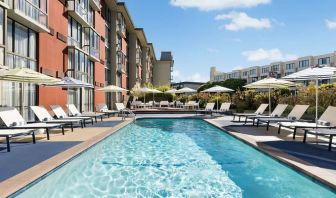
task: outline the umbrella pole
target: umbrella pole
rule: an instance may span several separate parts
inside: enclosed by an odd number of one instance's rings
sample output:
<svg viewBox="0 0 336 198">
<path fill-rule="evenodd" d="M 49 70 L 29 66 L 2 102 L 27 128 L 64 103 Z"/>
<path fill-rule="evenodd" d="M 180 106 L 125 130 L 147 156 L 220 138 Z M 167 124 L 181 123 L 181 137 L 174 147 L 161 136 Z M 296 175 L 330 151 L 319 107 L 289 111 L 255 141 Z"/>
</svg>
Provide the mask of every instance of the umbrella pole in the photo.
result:
<svg viewBox="0 0 336 198">
<path fill-rule="evenodd" d="M 152 108 L 154 108 L 154 103 L 155 105 L 154 98 L 154 91 L 153 93 L 153 97 L 152 95 L 153 100 L 152 104 Z"/>
<path fill-rule="evenodd" d="M 218 108 L 218 95 L 219 95 L 217 91 L 217 113 L 219 109 Z"/>
<path fill-rule="evenodd" d="M 24 114 L 25 99 L 24 95 L 25 95 L 24 91 L 24 87 L 25 83 L 23 81 L 22 84 L 22 91 L 21 89 L 22 93 L 21 110 L 21 114 L 24 118 L 25 117 Z"/>
<path fill-rule="evenodd" d="M 318 99 L 319 101 L 318 94 L 318 85 L 319 87 L 318 82 L 318 77 L 316 80 L 316 102 L 315 106 L 316 104 L 316 110 L 315 117 L 316 127 L 318 123 Z"/>
<path fill-rule="evenodd" d="M 269 117 L 271 114 L 271 89 L 269 86 Z"/>
</svg>

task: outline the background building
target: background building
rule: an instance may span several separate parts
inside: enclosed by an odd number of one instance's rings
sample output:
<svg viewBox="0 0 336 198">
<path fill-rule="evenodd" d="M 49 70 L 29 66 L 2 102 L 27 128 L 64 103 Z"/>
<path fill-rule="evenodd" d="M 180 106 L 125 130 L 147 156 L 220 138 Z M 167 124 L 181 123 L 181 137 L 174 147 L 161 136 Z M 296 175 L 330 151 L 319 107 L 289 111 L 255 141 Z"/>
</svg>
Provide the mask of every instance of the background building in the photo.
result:
<svg viewBox="0 0 336 198">
<path fill-rule="evenodd" d="M 206 83 L 204 82 L 195 82 L 183 81 L 185 82 L 172 83 L 172 87 L 176 89 L 180 89 L 186 87 L 197 90 L 204 84 Z"/>
<path fill-rule="evenodd" d="M 94 88 L 86 88 L 68 89 L 57 87 L 50 87 L 31 85 L 26 85 L 24 94 L 21 83 L 5 82 L 0 82 L 0 106 L 12 106 L 20 109 L 23 98 L 25 97 L 24 118 L 35 119 L 28 107 L 32 105 L 42 105 L 47 107 L 52 104 L 59 104 L 65 108 L 67 101 L 74 104 L 82 111 L 94 111 L 97 104 L 105 103 L 112 108 L 115 101 L 127 101 L 127 93 L 113 94 L 98 91 L 96 90 L 107 85 L 116 85 L 130 90 L 138 83 L 154 83 L 155 75 L 154 69 L 158 67 L 156 71 L 162 79 L 171 79 L 171 73 L 161 73 L 160 68 L 164 69 L 169 62 L 171 68 L 174 62 L 170 52 L 170 61 L 164 54 L 163 61 L 156 59 L 153 43 L 148 43 L 144 29 L 136 28 L 124 3 L 113 0 L 16 0 L 0 1 L 0 67 L 7 68 L 27 67 L 53 77 L 60 78 L 67 76 L 92 84 Z"/>
<path fill-rule="evenodd" d="M 159 61 L 156 61 L 155 67 L 153 69 L 153 85 L 155 86 L 170 85 L 173 79 L 172 77 L 173 67 L 174 62 L 173 57 L 171 52 L 163 52 L 162 51 L 161 56 Z"/>
<path fill-rule="evenodd" d="M 336 52 L 315 56 L 307 56 L 301 57 L 297 59 L 283 62 L 273 62 L 268 65 L 260 66 L 254 66 L 232 71 L 227 73 L 218 71 L 216 67 L 210 67 L 210 81 L 223 81 L 227 79 L 234 78 L 240 78 L 246 80 L 247 83 L 251 83 L 264 78 L 271 77 L 280 78 L 285 76 L 307 68 L 319 65 L 324 65 L 334 67 L 336 66 Z"/>
</svg>

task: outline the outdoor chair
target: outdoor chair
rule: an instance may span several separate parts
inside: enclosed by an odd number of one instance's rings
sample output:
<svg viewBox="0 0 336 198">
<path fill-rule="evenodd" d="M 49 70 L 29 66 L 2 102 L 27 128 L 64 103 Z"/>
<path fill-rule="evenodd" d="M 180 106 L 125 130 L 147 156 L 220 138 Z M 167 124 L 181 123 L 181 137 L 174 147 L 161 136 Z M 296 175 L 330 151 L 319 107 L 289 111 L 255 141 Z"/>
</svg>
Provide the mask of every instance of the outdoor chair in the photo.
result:
<svg viewBox="0 0 336 198">
<path fill-rule="evenodd" d="M 55 123 L 67 125 L 70 125 L 71 131 L 73 131 L 73 125 L 79 123 L 81 127 L 82 129 L 84 125 L 83 121 L 84 123 L 83 119 L 74 119 L 70 118 L 58 119 L 54 119 L 44 107 L 40 106 L 30 106 L 31 109 L 39 121 L 45 123 Z"/>
<path fill-rule="evenodd" d="M 74 104 L 68 104 L 66 105 L 68 109 L 71 116 L 79 116 L 90 117 L 94 118 L 96 123 L 97 123 L 97 119 L 100 118 L 102 122 L 103 120 L 104 115 L 105 117 L 105 113 L 89 112 L 85 112 L 81 113 L 76 107 Z"/>
<path fill-rule="evenodd" d="M 160 101 L 160 108 L 163 107 L 169 107 L 169 102 L 167 101 Z"/>
<path fill-rule="evenodd" d="M 241 119 L 241 117 L 245 117 L 247 120 L 247 116 L 249 116 L 262 115 L 265 111 L 268 106 L 268 104 L 261 104 L 258 108 L 254 113 L 234 113 L 233 116 L 233 120 L 234 122 L 236 115 L 238 118 L 239 123 Z"/>
<path fill-rule="evenodd" d="M 61 124 L 41 123 L 32 122 L 30 123 L 26 122 L 24 118 L 21 115 L 16 108 L 10 107 L 2 107 L 4 108 L 0 108 L 0 117 L 3 122 L 5 126 L 0 128 L 7 129 L 45 129 L 46 131 L 48 141 L 50 138 L 49 130 L 56 128 L 61 128 L 63 136 L 64 134 L 64 126 Z"/>
<path fill-rule="evenodd" d="M 304 135 L 303 142 L 306 143 L 307 141 L 307 135 L 310 134 L 317 136 L 329 136 L 329 140 L 328 149 L 330 152 L 332 149 L 332 145 L 333 137 L 335 137 L 336 135 L 336 130 L 334 129 L 327 129 L 320 128 L 316 129 L 305 129 L 304 131 Z"/>
<path fill-rule="evenodd" d="M 309 129 L 328 128 L 336 128 L 336 107 L 332 106 L 329 106 L 324 112 L 321 116 L 318 121 L 314 122 L 301 122 L 297 121 L 293 122 L 279 122 L 278 134 L 280 134 L 281 130 L 281 128 L 286 127 L 284 128 L 292 129 L 293 131 L 293 139 L 295 139 L 296 135 L 298 129 Z"/>
<path fill-rule="evenodd" d="M 51 110 L 52 110 L 58 119 L 77 119 L 84 120 L 83 125 L 84 123 L 84 128 L 86 124 L 86 121 L 90 121 L 93 126 L 94 122 L 94 119 L 92 117 L 80 116 L 71 116 L 73 117 L 68 116 L 61 106 L 59 105 L 50 105 Z"/>
<path fill-rule="evenodd" d="M 224 113 L 225 113 L 229 111 L 230 109 L 231 103 L 229 103 L 225 102 L 227 103 L 222 103 L 220 109 L 218 110 L 214 110 L 215 113 L 221 113 L 219 114 Z"/>
<path fill-rule="evenodd" d="M 196 101 L 190 101 L 186 103 L 182 106 L 187 109 L 194 108 L 195 106 Z"/>
<path fill-rule="evenodd" d="M 207 103 L 206 107 L 202 110 L 196 110 L 196 115 L 197 113 L 204 114 L 212 114 L 213 108 L 214 110 L 215 103 Z"/>
<path fill-rule="evenodd" d="M 308 109 L 309 105 L 295 105 L 291 112 L 289 113 L 287 117 L 278 117 L 262 118 L 258 118 L 256 122 L 258 127 L 260 123 L 266 123 L 266 128 L 268 132 L 269 128 L 269 124 L 271 123 L 284 122 L 290 122 L 299 121 L 306 111 Z"/>
<path fill-rule="evenodd" d="M 98 104 L 96 108 L 97 112 L 99 112 L 107 114 L 108 118 L 109 117 L 112 115 L 114 115 L 118 113 L 118 111 L 108 109 L 108 106 L 105 104 Z"/>
<path fill-rule="evenodd" d="M 176 108 L 183 108 L 183 103 L 180 101 L 176 101 L 175 104 Z"/>
<path fill-rule="evenodd" d="M 245 120 L 245 124 L 247 123 L 247 119 L 252 119 L 253 123 L 253 126 L 255 126 L 255 120 L 262 118 L 276 118 L 281 117 L 283 113 L 286 109 L 288 106 L 288 104 L 278 104 L 270 115 L 260 115 L 250 116 L 246 116 Z"/>
<path fill-rule="evenodd" d="M 123 103 L 115 103 L 119 115 L 120 117 L 120 113 L 124 119 L 125 115 L 131 115 L 135 116 L 135 113 L 131 110 L 125 107 Z"/>
<path fill-rule="evenodd" d="M 33 129 L 0 129 L 0 137 L 5 137 L 6 139 L 7 152 L 10 152 L 11 148 L 10 147 L 10 139 L 13 137 L 27 135 L 32 135 L 32 139 L 34 144 L 36 143 L 35 132 L 35 130 Z"/>
</svg>

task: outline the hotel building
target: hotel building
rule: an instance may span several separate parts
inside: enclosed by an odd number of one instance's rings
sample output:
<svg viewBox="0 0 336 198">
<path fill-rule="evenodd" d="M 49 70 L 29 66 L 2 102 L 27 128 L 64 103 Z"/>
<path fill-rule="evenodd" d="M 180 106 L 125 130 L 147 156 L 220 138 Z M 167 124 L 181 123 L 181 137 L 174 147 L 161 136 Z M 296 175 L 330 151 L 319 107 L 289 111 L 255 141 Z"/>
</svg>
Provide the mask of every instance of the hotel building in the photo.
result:
<svg viewBox="0 0 336 198">
<path fill-rule="evenodd" d="M 285 76 L 310 67 L 320 65 L 325 65 L 333 67 L 336 67 L 336 52 L 315 56 L 307 56 L 301 57 L 297 59 L 283 62 L 273 62 L 268 65 L 260 66 L 254 66 L 232 71 L 233 72 L 222 72 L 218 71 L 216 67 L 210 67 L 210 81 L 214 82 L 215 81 L 223 81 L 227 79 L 231 79 L 233 78 L 240 79 L 244 79 L 247 83 L 251 83 L 265 78 L 270 77 L 280 78 Z"/>
<path fill-rule="evenodd" d="M 94 88 L 83 88 L 69 89 L 57 87 L 38 86 L 31 84 L 22 89 L 22 83 L 0 81 L 0 106 L 11 106 L 20 109 L 24 97 L 24 118 L 33 119 L 33 115 L 29 109 L 30 105 L 42 105 L 47 107 L 52 104 L 59 104 L 64 107 L 68 102 L 74 104 L 82 111 L 94 111 L 97 104 L 105 103 L 112 108 L 114 102 L 127 101 L 127 93 L 113 94 L 96 90 L 107 85 L 116 85 L 131 90 L 136 84 L 151 83 L 155 84 L 155 68 L 165 64 L 165 60 L 157 60 L 156 58 L 153 44 L 148 42 L 144 30 L 135 26 L 125 4 L 114 0 L 0 0 L 0 67 L 5 68 L 10 68 L 26 67 L 56 78 L 67 76 L 92 84 Z M 157 72 L 169 79 L 165 83 L 170 84 L 171 73 Z M 170 63 L 174 63 L 170 52 Z M 23 94 L 21 90 L 26 90 Z"/>
</svg>

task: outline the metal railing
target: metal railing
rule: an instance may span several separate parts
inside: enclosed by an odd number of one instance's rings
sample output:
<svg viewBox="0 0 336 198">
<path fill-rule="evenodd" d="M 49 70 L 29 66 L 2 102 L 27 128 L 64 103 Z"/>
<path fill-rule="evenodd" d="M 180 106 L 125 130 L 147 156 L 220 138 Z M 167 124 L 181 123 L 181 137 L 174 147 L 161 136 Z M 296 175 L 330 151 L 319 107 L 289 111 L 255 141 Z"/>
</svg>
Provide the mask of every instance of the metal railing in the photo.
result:
<svg viewBox="0 0 336 198">
<path fill-rule="evenodd" d="M 48 27 L 48 14 L 44 11 L 39 8 L 38 5 L 36 5 L 27 0 L 13 0 L 9 1 L 9 6 L 12 10 L 14 8 L 20 11 L 26 16 L 41 24 L 46 27 Z M 8 2 L 8 0 L 2 0 L 0 1 L 7 2 Z M 13 6 L 14 4 L 15 6 L 15 7 Z"/>
</svg>

